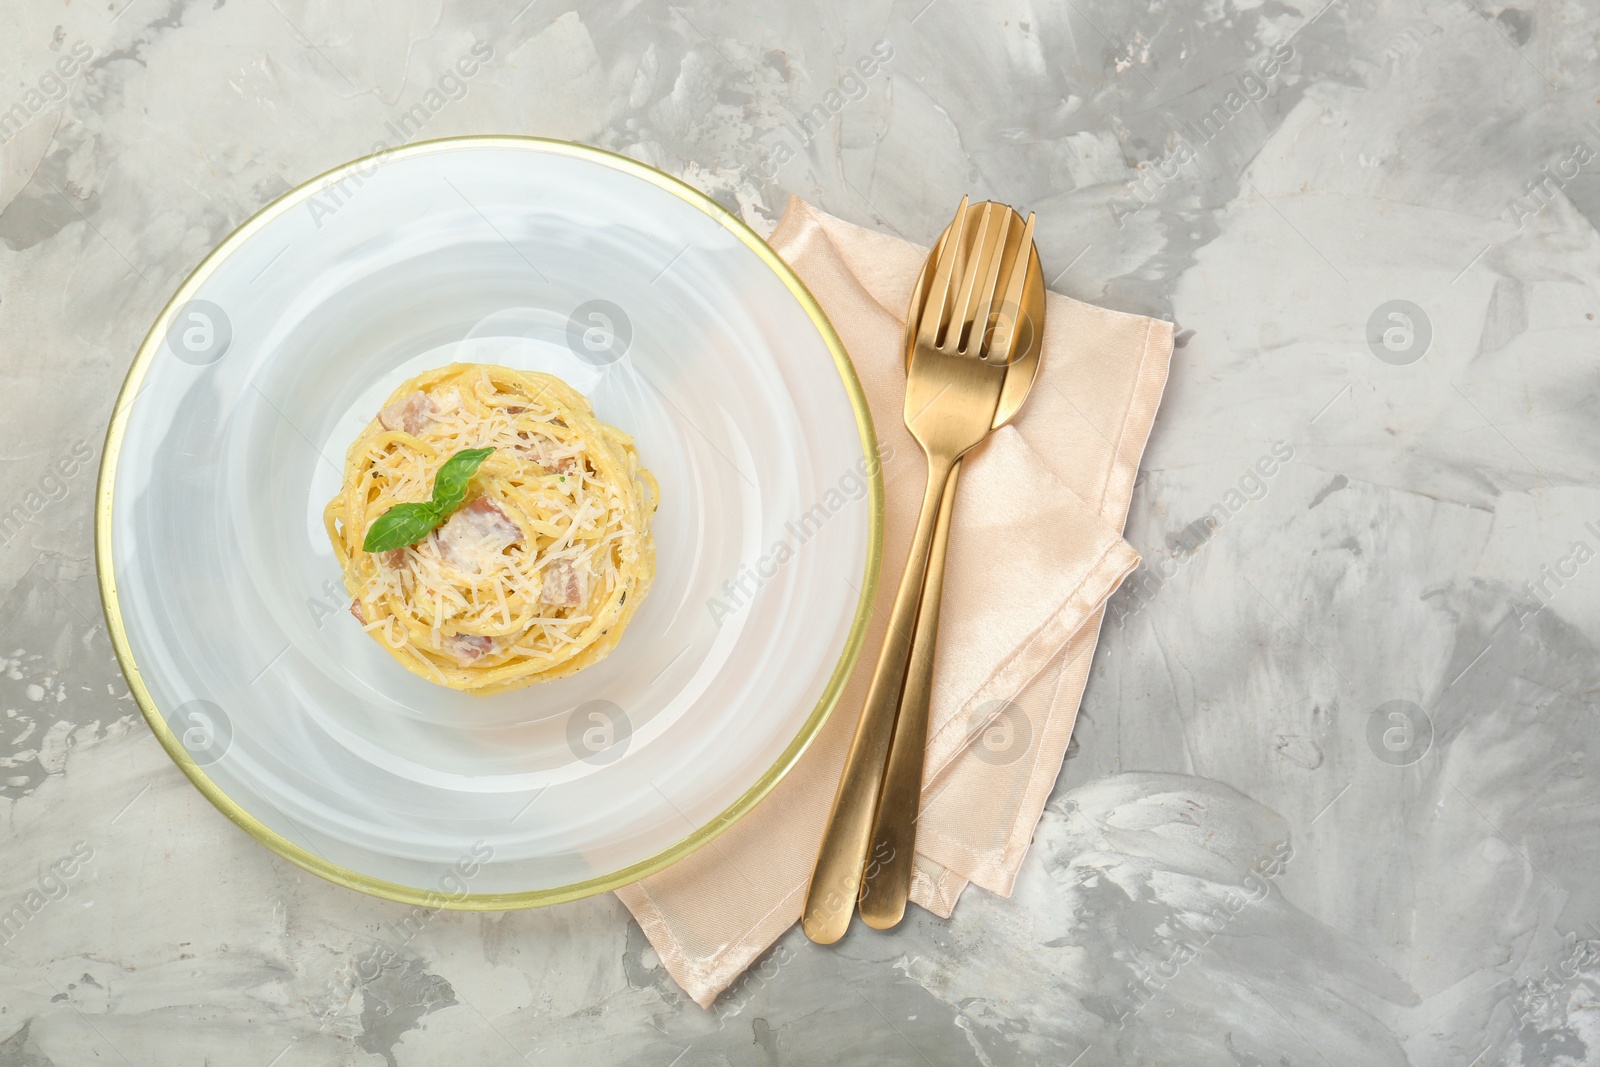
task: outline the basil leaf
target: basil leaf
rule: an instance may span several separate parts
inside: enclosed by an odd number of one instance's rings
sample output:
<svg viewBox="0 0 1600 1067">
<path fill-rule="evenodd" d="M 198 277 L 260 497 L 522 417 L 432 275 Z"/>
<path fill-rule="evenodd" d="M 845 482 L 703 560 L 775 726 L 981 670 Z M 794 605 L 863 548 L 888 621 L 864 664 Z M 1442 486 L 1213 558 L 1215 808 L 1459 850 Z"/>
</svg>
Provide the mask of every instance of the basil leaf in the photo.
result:
<svg viewBox="0 0 1600 1067">
<path fill-rule="evenodd" d="M 459 451 L 448 459 L 436 473 L 433 486 L 432 505 L 437 511 L 441 520 L 461 506 L 464 501 L 468 485 L 482 462 L 495 450 L 492 446 Z"/>
<path fill-rule="evenodd" d="M 380 553 L 403 547 L 421 541 L 445 518 L 433 503 L 399 503 L 390 508 L 369 527 L 362 546 L 367 553 Z"/>
<path fill-rule="evenodd" d="M 483 461 L 495 450 L 492 446 L 460 451 L 448 459 L 435 474 L 431 502 L 396 504 L 378 518 L 369 529 L 363 542 L 363 550 L 369 553 L 381 553 L 413 544 L 423 539 L 462 505 L 471 479 Z"/>
</svg>

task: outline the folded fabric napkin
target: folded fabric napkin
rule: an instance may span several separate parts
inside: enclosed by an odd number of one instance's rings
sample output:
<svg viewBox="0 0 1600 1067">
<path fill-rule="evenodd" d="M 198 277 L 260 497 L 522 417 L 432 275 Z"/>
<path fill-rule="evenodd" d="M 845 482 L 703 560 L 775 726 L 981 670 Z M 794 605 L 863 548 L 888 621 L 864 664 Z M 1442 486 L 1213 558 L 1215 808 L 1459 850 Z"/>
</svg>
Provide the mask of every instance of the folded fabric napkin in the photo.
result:
<svg viewBox="0 0 1600 1067">
<path fill-rule="evenodd" d="M 1104 602 L 1140 559 L 1121 536 L 1137 468 L 1165 384 L 1172 347 L 1171 324 L 1048 295 L 1041 371 L 1019 416 L 968 455 L 958 484 L 941 615 L 912 900 L 947 918 L 968 882 L 1007 897 L 1066 751 L 1099 629 Z M 882 580 L 866 645 L 838 705 L 802 759 L 759 806 L 710 845 L 663 872 L 618 891 L 675 980 L 704 1008 L 798 919 L 821 837 L 910 545 L 927 475 L 923 454 L 901 419 L 905 386 L 902 339 L 907 304 L 928 250 L 840 221 L 793 197 L 770 242 L 817 298 L 853 359 L 869 403 L 885 460 L 886 522 Z"/>
</svg>

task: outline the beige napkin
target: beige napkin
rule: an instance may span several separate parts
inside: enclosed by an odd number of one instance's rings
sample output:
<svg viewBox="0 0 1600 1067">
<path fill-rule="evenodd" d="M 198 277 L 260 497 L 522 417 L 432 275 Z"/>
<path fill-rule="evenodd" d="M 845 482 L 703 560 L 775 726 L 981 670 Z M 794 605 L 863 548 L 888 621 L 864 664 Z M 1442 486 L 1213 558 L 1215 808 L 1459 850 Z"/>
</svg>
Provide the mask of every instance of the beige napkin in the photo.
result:
<svg viewBox="0 0 1600 1067">
<path fill-rule="evenodd" d="M 1050 293 L 1041 373 L 1019 417 L 968 456 L 960 479 L 953 519 L 931 709 L 930 735 L 912 900 L 947 918 L 968 881 L 1007 897 L 1064 757 L 1099 629 L 1103 604 L 1140 558 L 1120 536 L 1138 465 L 1166 379 L 1173 339 L 1170 323 L 1098 308 Z M 705 1008 L 800 916 L 808 879 L 911 540 L 927 474 L 922 452 L 903 424 L 903 317 L 926 249 L 840 221 L 793 197 L 770 242 L 816 296 L 856 364 L 885 454 L 886 520 L 883 573 L 867 644 L 840 701 L 814 743 L 767 799 L 710 845 L 661 873 L 618 891 L 676 981 Z"/>
</svg>

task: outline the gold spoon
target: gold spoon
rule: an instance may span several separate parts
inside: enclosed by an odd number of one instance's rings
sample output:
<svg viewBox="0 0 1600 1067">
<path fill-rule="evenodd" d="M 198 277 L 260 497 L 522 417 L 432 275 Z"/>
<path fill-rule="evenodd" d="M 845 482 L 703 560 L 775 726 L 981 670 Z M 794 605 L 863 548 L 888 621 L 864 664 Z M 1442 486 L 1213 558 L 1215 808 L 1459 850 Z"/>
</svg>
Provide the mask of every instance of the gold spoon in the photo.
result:
<svg viewBox="0 0 1600 1067">
<path fill-rule="evenodd" d="M 1019 248 L 1031 252 L 1031 222 L 1025 229 L 1026 244 L 1013 240 L 1015 213 L 1000 205 L 986 203 L 970 209 L 966 197 L 935 255 L 932 277 L 907 315 L 907 343 L 910 348 L 904 418 L 909 430 L 928 455 L 928 483 L 907 563 L 892 609 L 888 627 L 819 850 L 802 917 L 805 934 L 818 943 L 834 943 L 844 934 L 854 911 L 900 699 L 911 660 L 913 636 L 938 519 L 952 469 L 965 453 L 990 433 L 1007 388 L 1006 350 L 996 351 L 988 325 L 994 318 L 1002 278 L 1012 278 Z"/>
<path fill-rule="evenodd" d="M 871 838 L 874 861 L 865 870 L 859 904 L 864 922 L 877 929 L 889 929 L 902 920 L 912 879 L 916 821 L 919 817 L 927 739 L 932 677 L 948 536 L 960 466 L 959 462 L 952 468 L 944 491 L 916 621 L 910 662 Z M 1015 415 L 1027 396 L 1039 370 L 1046 295 L 1033 234 L 1034 219 L 1031 214 L 1020 233 L 1011 225 L 1006 251 L 1012 271 L 1004 281 L 1004 295 L 989 344 L 1008 368 L 991 428 L 996 430 Z M 910 306 L 918 307 L 924 299 L 930 271 L 947 230 L 919 277 Z M 1008 207 L 988 205 L 1011 213 L 1017 223 L 1022 219 Z M 912 354 L 908 345 L 908 368 Z"/>
</svg>

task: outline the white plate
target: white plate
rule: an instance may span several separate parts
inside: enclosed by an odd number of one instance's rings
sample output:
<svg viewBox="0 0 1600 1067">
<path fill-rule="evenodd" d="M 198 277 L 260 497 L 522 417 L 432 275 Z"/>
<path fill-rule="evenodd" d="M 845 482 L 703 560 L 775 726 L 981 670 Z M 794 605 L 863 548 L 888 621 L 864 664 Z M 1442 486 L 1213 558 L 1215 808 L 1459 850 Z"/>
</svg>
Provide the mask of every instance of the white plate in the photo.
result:
<svg viewBox="0 0 1600 1067">
<path fill-rule="evenodd" d="M 339 883 L 405 902 L 483 909 L 546 904 L 617 887 L 669 864 L 724 830 L 771 790 L 822 725 L 859 651 L 877 577 L 883 506 L 871 421 L 848 358 L 819 308 L 784 264 L 740 221 L 694 190 L 644 165 L 591 148 L 528 138 L 474 137 L 423 143 L 346 165 L 283 196 L 230 236 L 188 279 L 156 322 L 133 363 L 111 422 L 99 488 L 96 552 L 113 642 L 144 714 L 175 761 L 225 814 L 281 855 Z M 417 372 L 453 361 L 493 362 L 557 373 L 589 396 L 600 418 L 635 435 L 643 462 L 660 479 L 656 583 L 611 656 L 572 677 L 489 698 L 461 695 L 407 673 L 353 622 L 320 515 L 339 483 L 346 448 L 389 390 Z"/>
</svg>

